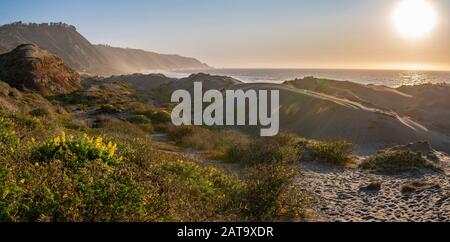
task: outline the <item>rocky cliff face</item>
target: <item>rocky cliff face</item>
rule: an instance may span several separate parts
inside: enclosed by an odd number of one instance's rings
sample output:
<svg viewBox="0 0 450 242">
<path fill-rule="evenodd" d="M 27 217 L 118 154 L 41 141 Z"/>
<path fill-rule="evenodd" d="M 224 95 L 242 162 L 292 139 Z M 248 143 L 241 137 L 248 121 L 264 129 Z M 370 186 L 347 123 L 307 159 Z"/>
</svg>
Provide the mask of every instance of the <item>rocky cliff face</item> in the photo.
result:
<svg viewBox="0 0 450 242">
<path fill-rule="evenodd" d="M 100 75 L 128 74 L 147 71 L 156 70 L 191 69 L 198 69 L 207 68 L 208 66 L 193 58 L 184 57 L 176 55 L 165 55 L 141 50 L 118 48 L 102 45 L 93 45 L 84 37 L 78 32 L 74 26 L 61 23 L 43 24 L 23 24 L 17 23 L 0 26 L 0 54 L 2 49 L 10 51 L 21 44 L 33 43 L 41 47 L 62 58 L 67 65 L 79 72 Z"/>
<path fill-rule="evenodd" d="M 79 74 L 64 64 L 60 58 L 37 46 L 32 44 L 25 44 L 19 46 L 12 51 L 6 54 L 0 55 L 0 79 L 11 86 L 24 91 L 30 90 L 39 92 L 45 96 L 67 94 L 73 92 L 81 87 Z"/>
</svg>

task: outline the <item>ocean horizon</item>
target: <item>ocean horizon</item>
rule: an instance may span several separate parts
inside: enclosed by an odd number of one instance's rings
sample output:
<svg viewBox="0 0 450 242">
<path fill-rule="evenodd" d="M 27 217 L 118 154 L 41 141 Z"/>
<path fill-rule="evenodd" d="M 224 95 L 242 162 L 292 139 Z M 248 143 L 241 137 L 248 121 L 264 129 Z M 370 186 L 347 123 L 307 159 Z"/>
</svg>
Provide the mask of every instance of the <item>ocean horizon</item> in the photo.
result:
<svg viewBox="0 0 450 242">
<path fill-rule="evenodd" d="M 176 78 L 183 78 L 195 73 L 205 73 L 213 75 L 228 76 L 247 83 L 263 82 L 276 83 L 282 83 L 290 80 L 299 79 L 310 76 L 341 81 L 349 81 L 362 84 L 382 85 L 392 87 L 399 87 L 405 85 L 418 85 L 430 83 L 436 84 L 445 83 L 450 83 L 450 71 L 432 71 L 410 70 L 367 70 L 345 69 L 256 69 L 243 69 L 232 68 L 228 69 L 201 69 L 164 72 L 165 76 Z"/>
</svg>

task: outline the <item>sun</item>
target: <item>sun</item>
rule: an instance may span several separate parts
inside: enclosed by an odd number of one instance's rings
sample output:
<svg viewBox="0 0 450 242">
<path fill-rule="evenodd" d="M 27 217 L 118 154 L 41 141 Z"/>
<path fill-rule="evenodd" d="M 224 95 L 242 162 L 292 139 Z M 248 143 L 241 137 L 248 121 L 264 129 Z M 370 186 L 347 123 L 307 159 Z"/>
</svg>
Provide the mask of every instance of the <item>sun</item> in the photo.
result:
<svg viewBox="0 0 450 242">
<path fill-rule="evenodd" d="M 429 1 L 425 0 L 402 0 L 398 5 L 394 12 L 393 17 L 393 21 L 395 26 L 399 32 L 401 34 L 405 37 L 414 39 L 426 36 L 428 34 L 432 31 L 436 24 L 437 20 L 437 15 L 433 7 Z"/>
</svg>

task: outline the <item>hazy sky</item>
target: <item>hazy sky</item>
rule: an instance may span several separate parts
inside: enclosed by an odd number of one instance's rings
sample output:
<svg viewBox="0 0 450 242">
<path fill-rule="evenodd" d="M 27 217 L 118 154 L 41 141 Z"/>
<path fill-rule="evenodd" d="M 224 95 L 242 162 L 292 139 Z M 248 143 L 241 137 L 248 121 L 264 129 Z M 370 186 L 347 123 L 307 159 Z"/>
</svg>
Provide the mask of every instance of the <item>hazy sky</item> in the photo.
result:
<svg viewBox="0 0 450 242">
<path fill-rule="evenodd" d="M 412 67 L 450 70 L 450 0 L 430 0 L 438 14 L 438 23 L 429 35 L 416 40 L 405 38 L 393 27 L 392 14 L 399 0 L 76 0 L 0 0 L 0 24 L 17 21 L 30 22 L 64 22 L 75 25 L 80 32 L 93 43 L 103 43 L 123 47 L 139 48 L 164 53 L 173 53 L 195 57 L 215 67 L 278 67 L 361 68 L 408 68 Z"/>
</svg>

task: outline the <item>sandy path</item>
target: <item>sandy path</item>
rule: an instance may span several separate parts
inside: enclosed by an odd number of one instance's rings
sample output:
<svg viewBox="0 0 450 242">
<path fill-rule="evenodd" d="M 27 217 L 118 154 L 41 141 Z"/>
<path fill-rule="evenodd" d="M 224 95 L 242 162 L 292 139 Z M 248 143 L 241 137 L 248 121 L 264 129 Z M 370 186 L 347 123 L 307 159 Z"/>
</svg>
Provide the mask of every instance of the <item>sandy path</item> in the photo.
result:
<svg viewBox="0 0 450 242">
<path fill-rule="evenodd" d="M 304 190 L 310 192 L 317 202 L 315 205 L 315 211 L 322 215 L 324 221 L 391 221 L 395 222 L 412 221 L 445 221 L 450 222 L 450 183 L 449 176 L 445 174 L 434 173 L 425 175 L 421 177 L 403 176 L 385 176 L 366 173 L 358 170 L 333 168 L 311 163 L 301 163 L 302 172 L 297 182 Z M 421 180 L 426 182 L 439 184 L 440 188 L 431 188 L 425 189 L 412 193 L 406 193 L 402 194 L 400 191 L 401 187 L 404 183 L 413 180 Z M 382 187 L 380 191 L 369 192 L 361 189 L 373 182 L 382 182 Z"/>
</svg>

